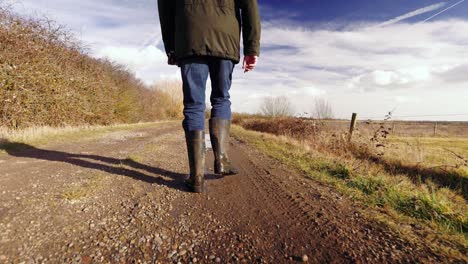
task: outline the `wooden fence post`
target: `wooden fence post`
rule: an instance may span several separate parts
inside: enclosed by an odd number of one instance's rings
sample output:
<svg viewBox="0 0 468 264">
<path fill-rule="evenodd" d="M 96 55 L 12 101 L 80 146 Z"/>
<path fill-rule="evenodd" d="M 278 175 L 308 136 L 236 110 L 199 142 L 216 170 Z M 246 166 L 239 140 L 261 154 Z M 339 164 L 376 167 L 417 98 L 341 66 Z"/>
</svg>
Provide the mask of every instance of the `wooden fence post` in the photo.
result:
<svg viewBox="0 0 468 264">
<path fill-rule="evenodd" d="M 434 135 L 432 136 L 436 137 L 437 134 L 438 124 L 439 123 L 435 122 L 434 127 Z"/>
<path fill-rule="evenodd" d="M 353 133 L 355 129 L 357 120 L 357 113 L 353 113 L 352 116 L 351 121 L 349 134 L 348 141 L 350 142 L 352 138 Z"/>
</svg>

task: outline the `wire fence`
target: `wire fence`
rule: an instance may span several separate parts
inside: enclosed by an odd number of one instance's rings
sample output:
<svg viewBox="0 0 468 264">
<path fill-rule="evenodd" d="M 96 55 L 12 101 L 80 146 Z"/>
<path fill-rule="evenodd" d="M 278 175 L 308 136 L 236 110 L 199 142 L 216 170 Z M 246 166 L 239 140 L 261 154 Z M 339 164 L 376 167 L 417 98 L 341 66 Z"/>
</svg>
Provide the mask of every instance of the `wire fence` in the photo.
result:
<svg viewBox="0 0 468 264">
<path fill-rule="evenodd" d="M 441 120 L 445 119 L 454 118 L 461 118 L 468 117 L 468 114 L 441 114 L 439 115 L 415 115 L 395 116 L 391 115 L 391 119 L 395 120 L 399 120 L 407 118 L 410 119 L 416 118 L 420 120 L 423 118 L 440 118 Z M 372 120 L 377 119 L 382 119 L 386 118 L 381 116 L 377 117 L 375 116 L 373 117 L 361 117 L 360 119 Z"/>
<path fill-rule="evenodd" d="M 389 132 L 390 130 L 391 135 L 403 137 L 468 137 L 468 122 L 464 121 L 415 121 L 393 120 L 368 120 L 370 119 L 363 120 L 358 118 L 356 125 L 356 130 L 361 133 L 371 133 L 377 130 L 383 125 Z M 350 121 L 346 120 L 323 120 L 324 124 L 329 128 L 333 130 L 349 131 Z"/>
</svg>

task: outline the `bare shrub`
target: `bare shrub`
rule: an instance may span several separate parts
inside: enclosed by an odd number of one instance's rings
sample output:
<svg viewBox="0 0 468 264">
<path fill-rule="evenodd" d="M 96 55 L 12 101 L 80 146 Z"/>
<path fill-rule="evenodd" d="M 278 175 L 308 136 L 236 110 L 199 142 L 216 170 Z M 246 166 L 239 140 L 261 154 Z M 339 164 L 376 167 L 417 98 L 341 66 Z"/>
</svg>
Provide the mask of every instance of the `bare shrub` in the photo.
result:
<svg viewBox="0 0 468 264">
<path fill-rule="evenodd" d="M 388 138 L 392 131 L 392 129 L 389 124 L 389 122 L 392 118 L 393 114 L 391 110 L 387 115 L 385 115 L 384 119 L 380 121 L 374 121 L 370 120 L 366 121 L 367 126 L 377 125 L 377 129 L 374 128 L 374 130 L 370 138 L 370 148 L 367 146 L 370 152 L 370 154 L 375 155 L 378 157 L 381 157 L 385 155 L 385 151 L 389 144 L 388 142 Z M 368 141 L 363 143 L 366 145 L 369 145 Z"/>
<path fill-rule="evenodd" d="M 263 101 L 260 110 L 261 114 L 262 114 L 269 117 L 281 117 L 292 116 L 294 113 L 294 108 L 291 103 L 289 99 L 285 96 L 280 96 L 276 97 L 266 97 Z"/>
<path fill-rule="evenodd" d="M 319 120 L 328 119 L 333 119 L 334 115 L 333 110 L 331 105 L 326 99 L 322 98 L 316 98 L 314 101 L 314 105 L 313 114 L 314 118 Z"/>
</svg>

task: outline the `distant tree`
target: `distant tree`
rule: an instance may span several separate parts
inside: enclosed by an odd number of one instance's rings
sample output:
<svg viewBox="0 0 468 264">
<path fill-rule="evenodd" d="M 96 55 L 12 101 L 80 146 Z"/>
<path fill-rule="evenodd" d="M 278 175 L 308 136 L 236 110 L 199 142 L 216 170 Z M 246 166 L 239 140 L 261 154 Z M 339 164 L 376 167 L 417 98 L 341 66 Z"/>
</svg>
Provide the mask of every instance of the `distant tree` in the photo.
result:
<svg viewBox="0 0 468 264">
<path fill-rule="evenodd" d="M 333 119 L 334 115 L 333 110 L 331 105 L 326 99 L 322 98 L 316 98 L 314 104 L 313 117 L 320 120 L 323 119 Z"/>
<path fill-rule="evenodd" d="M 292 116 L 294 113 L 294 108 L 291 103 L 289 99 L 285 96 L 279 96 L 277 97 L 266 97 L 263 101 L 260 110 L 261 114 L 271 117 L 286 116 Z"/>
</svg>

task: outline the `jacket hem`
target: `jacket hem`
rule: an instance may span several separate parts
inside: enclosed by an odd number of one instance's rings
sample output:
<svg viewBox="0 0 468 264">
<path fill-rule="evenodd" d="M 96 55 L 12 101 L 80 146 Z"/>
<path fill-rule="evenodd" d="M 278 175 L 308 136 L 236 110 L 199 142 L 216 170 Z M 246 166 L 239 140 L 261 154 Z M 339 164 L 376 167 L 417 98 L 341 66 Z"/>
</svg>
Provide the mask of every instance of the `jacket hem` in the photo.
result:
<svg viewBox="0 0 468 264">
<path fill-rule="evenodd" d="M 240 57 L 238 56 L 235 57 L 230 55 L 216 52 L 212 52 L 208 53 L 204 52 L 197 53 L 193 52 L 190 52 L 179 55 L 177 55 L 177 62 L 179 62 L 182 60 L 193 57 L 204 56 L 214 57 L 223 59 L 227 59 L 232 60 L 234 64 L 238 64 L 240 61 Z"/>
</svg>

